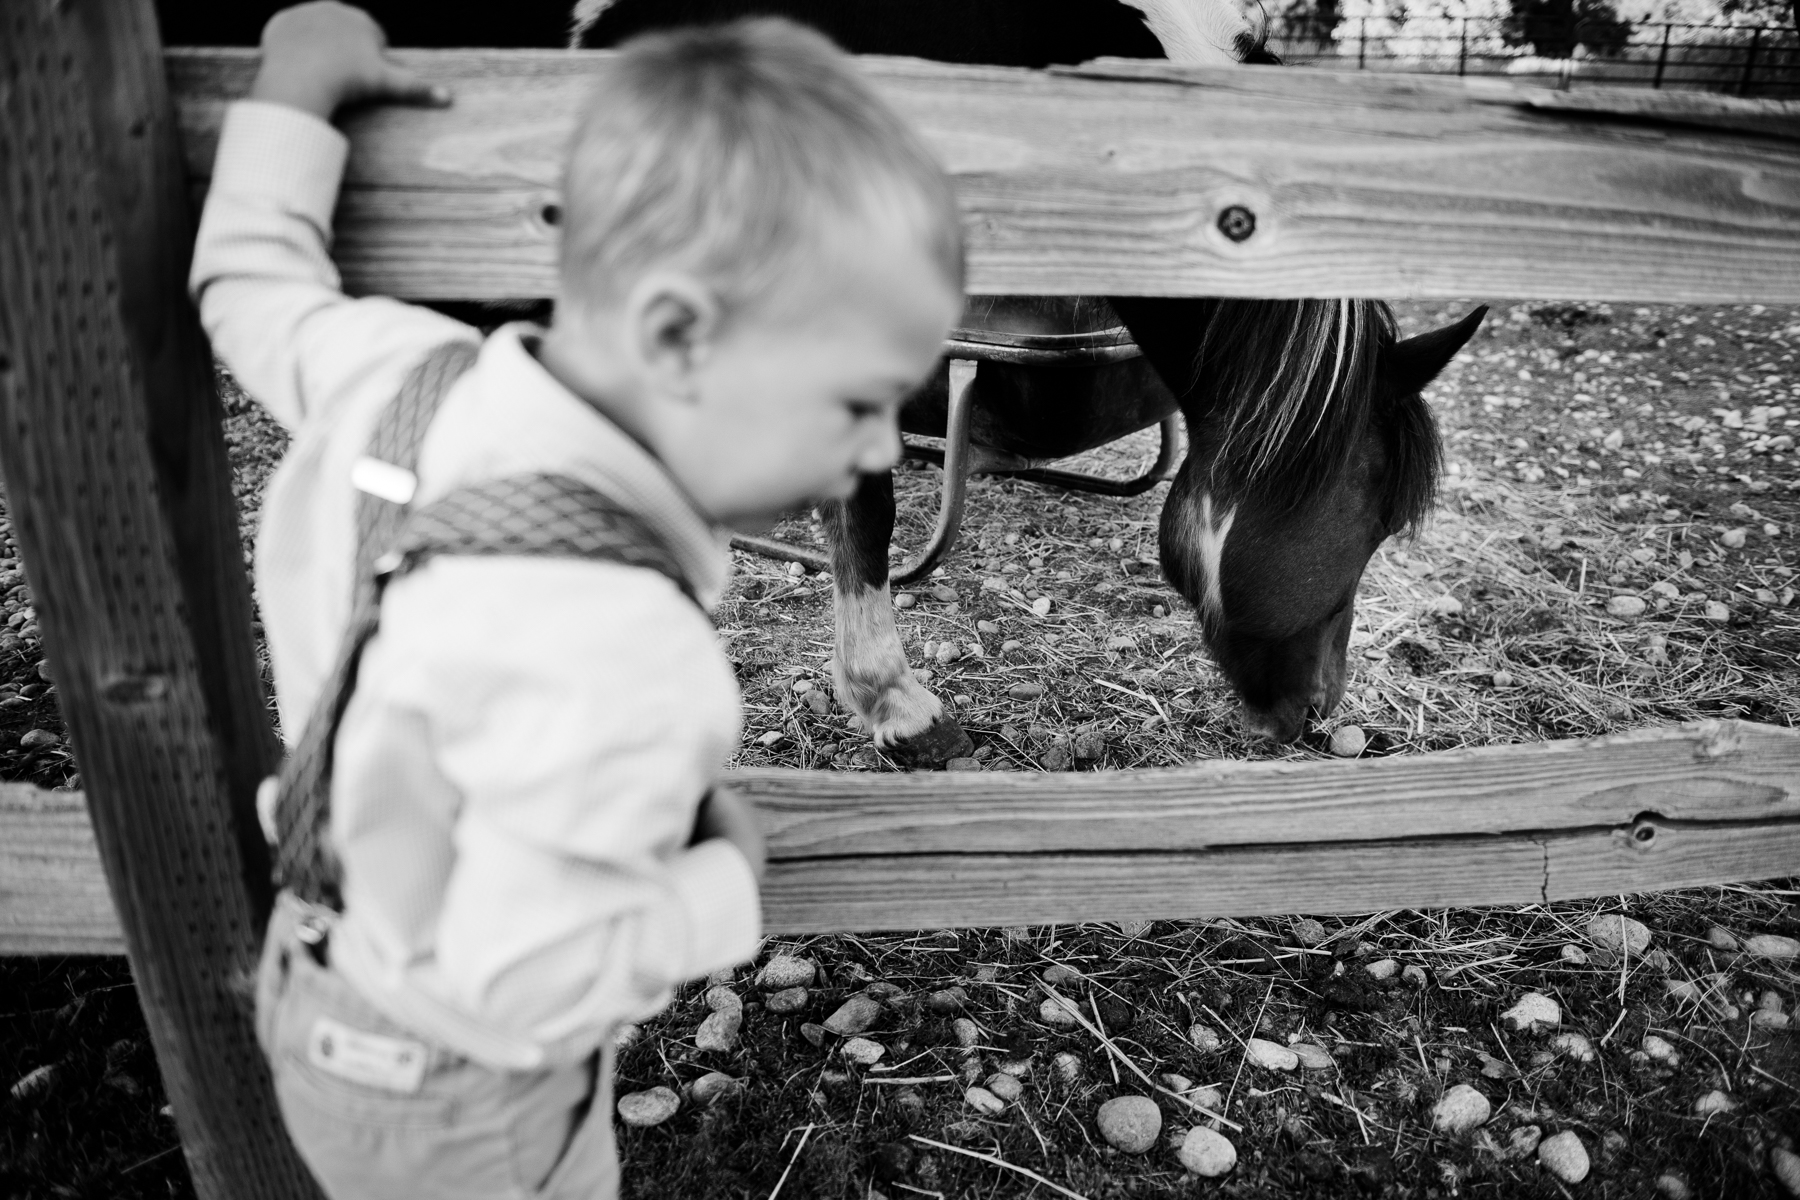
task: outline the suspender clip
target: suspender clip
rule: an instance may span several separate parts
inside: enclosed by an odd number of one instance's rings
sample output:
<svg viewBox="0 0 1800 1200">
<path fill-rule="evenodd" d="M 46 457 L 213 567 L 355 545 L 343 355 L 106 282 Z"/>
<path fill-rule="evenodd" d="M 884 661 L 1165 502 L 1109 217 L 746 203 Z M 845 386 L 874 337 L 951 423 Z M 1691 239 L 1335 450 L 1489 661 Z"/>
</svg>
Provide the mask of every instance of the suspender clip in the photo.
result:
<svg viewBox="0 0 1800 1200">
<path fill-rule="evenodd" d="M 407 505 L 412 499 L 417 489 L 417 476 L 410 470 L 364 454 L 353 462 L 350 469 L 350 482 L 358 490 L 397 505 Z"/>
</svg>

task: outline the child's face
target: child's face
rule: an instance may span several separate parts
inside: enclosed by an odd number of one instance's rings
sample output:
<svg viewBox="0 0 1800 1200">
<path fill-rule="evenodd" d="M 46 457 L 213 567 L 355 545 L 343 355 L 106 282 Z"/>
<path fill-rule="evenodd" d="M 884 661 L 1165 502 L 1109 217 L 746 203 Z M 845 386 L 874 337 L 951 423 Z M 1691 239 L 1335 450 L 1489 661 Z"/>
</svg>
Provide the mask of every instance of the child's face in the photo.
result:
<svg viewBox="0 0 1800 1200">
<path fill-rule="evenodd" d="M 888 470 L 901 452 L 897 419 L 900 406 L 937 362 L 945 337 L 962 308 L 962 298 L 909 237 L 864 231 L 860 237 L 832 237 L 816 263 L 797 265 L 796 274 L 768 315 L 741 313 L 705 345 L 692 374 L 694 405 L 684 436 L 660 448 L 665 464 L 712 520 L 746 531 L 765 527 L 785 512 L 822 501 L 849 497 L 861 474 Z"/>
</svg>

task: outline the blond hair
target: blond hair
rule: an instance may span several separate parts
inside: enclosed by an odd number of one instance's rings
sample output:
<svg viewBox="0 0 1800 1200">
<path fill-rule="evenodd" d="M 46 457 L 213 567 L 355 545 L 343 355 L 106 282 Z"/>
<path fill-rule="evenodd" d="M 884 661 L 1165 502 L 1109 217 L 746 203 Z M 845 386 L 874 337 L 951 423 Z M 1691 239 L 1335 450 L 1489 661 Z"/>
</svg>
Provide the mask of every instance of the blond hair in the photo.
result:
<svg viewBox="0 0 1800 1200">
<path fill-rule="evenodd" d="M 899 219 L 952 287 L 963 287 L 963 246 L 954 195 L 947 177 L 920 140 L 856 73 L 848 57 L 822 35 L 780 18 L 758 18 L 643 35 L 628 42 L 599 75 L 573 137 L 564 182 L 564 218 L 559 267 L 564 303 L 600 307 L 617 300 L 652 266 L 674 265 L 692 272 L 714 289 L 727 313 L 770 298 L 801 252 L 837 224 Z"/>
</svg>

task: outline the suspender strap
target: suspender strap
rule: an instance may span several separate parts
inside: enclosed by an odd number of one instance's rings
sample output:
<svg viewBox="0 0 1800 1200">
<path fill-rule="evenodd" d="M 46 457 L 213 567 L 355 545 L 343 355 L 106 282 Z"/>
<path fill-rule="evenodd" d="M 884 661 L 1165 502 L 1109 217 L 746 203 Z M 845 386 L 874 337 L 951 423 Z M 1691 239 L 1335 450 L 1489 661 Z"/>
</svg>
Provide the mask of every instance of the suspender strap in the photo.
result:
<svg viewBox="0 0 1800 1200">
<path fill-rule="evenodd" d="M 358 534 L 353 610 L 334 668 L 280 777 L 276 812 L 275 881 L 305 901 L 341 908 L 340 871 L 329 844 L 330 799 L 335 739 L 355 684 L 362 651 L 378 629 L 380 599 L 386 583 L 440 555 L 545 555 L 614 562 L 656 570 L 674 581 L 692 601 L 696 595 L 667 548 L 646 524 L 601 493 L 564 475 L 533 475 L 486 481 L 460 488 L 415 511 L 410 508 L 420 443 L 446 392 L 475 359 L 476 347 L 469 342 L 453 342 L 432 351 L 407 379 L 378 422 L 366 457 L 357 464 Z"/>
</svg>

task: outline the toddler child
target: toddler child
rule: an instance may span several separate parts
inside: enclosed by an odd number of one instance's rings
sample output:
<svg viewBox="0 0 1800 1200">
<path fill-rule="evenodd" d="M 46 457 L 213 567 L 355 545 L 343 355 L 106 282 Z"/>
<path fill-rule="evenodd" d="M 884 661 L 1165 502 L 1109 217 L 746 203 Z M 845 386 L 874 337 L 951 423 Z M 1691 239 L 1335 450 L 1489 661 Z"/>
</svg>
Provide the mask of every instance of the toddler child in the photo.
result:
<svg viewBox="0 0 1800 1200">
<path fill-rule="evenodd" d="M 569 144 L 554 315 L 548 329 L 513 323 L 488 336 L 426 308 L 342 293 L 329 252 L 331 217 L 349 146 L 328 121 L 345 103 L 448 101 L 386 58 L 380 28 L 356 8 L 315 2 L 272 19 L 253 92 L 227 112 L 190 280 L 217 353 L 293 438 L 265 498 L 255 569 L 290 762 L 260 807 L 276 848 L 281 891 L 258 979 L 258 1028 L 293 1142 L 334 1200 L 356 1197 L 607 1197 L 616 1194 L 609 1053 L 615 1030 L 666 1005 L 674 984 L 747 959 L 758 944 L 761 842 L 747 808 L 718 778 L 740 731 L 740 696 L 706 616 L 727 582 L 726 530 L 764 528 L 782 511 L 851 493 L 860 473 L 886 470 L 898 457 L 897 408 L 932 366 L 960 306 L 962 247 L 951 188 L 926 151 L 823 37 L 771 19 L 645 36 L 602 65 Z"/>
</svg>

